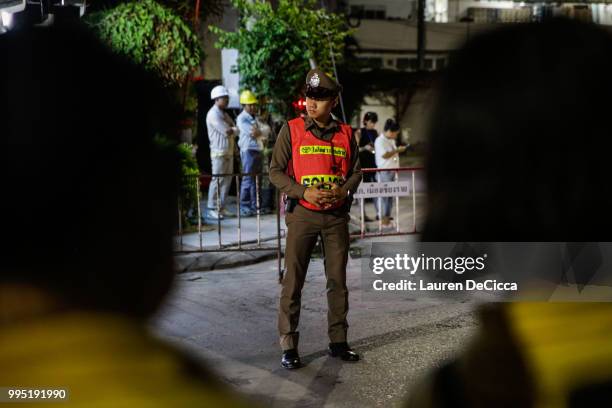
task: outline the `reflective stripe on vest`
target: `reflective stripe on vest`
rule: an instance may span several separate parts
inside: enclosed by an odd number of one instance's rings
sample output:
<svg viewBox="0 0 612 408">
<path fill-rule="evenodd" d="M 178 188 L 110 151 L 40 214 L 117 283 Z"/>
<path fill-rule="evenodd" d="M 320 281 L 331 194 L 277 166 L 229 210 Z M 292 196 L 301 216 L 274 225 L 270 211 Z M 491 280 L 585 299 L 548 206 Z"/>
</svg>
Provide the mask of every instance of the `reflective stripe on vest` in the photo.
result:
<svg viewBox="0 0 612 408">
<path fill-rule="evenodd" d="M 291 137 L 292 155 L 292 164 L 293 176 L 298 183 L 307 186 L 313 185 L 320 182 L 329 183 L 343 184 L 348 175 L 351 155 L 350 142 L 352 135 L 352 129 L 347 124 L 339 123 L 339 129 L 328 142 L 318 138 L 305 129 L 305 124 L 303 118 L 296 118 L 288 122 Z M 309 203 L 305 199 L 300 199 L 299 203 L 306 208 L 317 211 L 322 209 Z M 325 210 L 341 207 L 345 202 L 341 200 Z"/>
</svg>

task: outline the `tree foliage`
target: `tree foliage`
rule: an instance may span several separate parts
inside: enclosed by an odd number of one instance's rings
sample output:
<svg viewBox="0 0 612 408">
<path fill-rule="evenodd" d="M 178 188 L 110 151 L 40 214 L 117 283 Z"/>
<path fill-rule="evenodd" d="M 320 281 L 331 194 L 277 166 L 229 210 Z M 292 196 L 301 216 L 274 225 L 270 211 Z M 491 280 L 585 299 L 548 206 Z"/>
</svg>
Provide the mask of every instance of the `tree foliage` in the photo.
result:
<svg viewBox="0 0 612 408">
<path fill-rule="evenodd" d="M 215 44 L 217 48 L 236 48 L 239 52 L 237 71 L 240 75 L 241 86 L 253 90 L 258 96 L 267 98 L 273 111 L 286 116 L 290 111 L 292 101 L 299 96 L 307 72 L 310 68 L 309 59 L 316 61 L 318 67 L 328 72 L 332 72 L 331 51 L 337 63 L 342 59 L 345 38 L 350 32 L 346 30 L 344 17 L 316 7 L 316 0 L 279 0 L 276 9 L 266 0 L 231 0 L 232 5 L 240 11 L 240 27 L 234 32 L 228 32 L 212 25 L 209 30 L 219 35 L 219 41 Z"/>
<path fill-rule="evenodd" d="M 113 8 L 92 14 L 88 20 L 101 39 L 109 44 L 111 48 L 117 52 L 125 55 L 138 64 L 158 74 L 167 85 L 181 85 L 190 72 L 199 65 L 202 52 L 197 37 L 190 26 L 186 23 L 169 8 L 165 7 L 153 0 L 144 0 L 124 3 Z"/>
<path fill-rule="evenodd" d="M 198 223 L 197 216 L 198 196 L 197 187 L 200 171 L 195 157 L 193 151 L 193 146 L 186 143 L 177 143 L 162 135 L 158 134 L 153 140 L 158 149 L 174 155 L 178 159 L 181 166 L 181 179 L 179 192 L 181 221 L 184 228 Z"/>
<path fill-rule="evenodd" d="M 193 20 L 195 10 L 196 0 L 160 0 L 160 2 L 174 9 L 186 20 Z M 202 21 L 207 17 L 215 17 L 217 18 L 222 16 L 224 9 L 224 4 L 223 0 L 203 0 L 200 2 L 199 17 Z"/>
<path fill-rule="evenodd" d="M 196 0 L 159 0 L 159 3 L 172 9 L 186 21 L 186 22 L 193 21 L 196 7 Z M 199 6 L 199 17 L 202 21 L 207 17 L 221 17 L 224 10 L 224 0 L 201 0 Z M 92 0 L 87 3 L 88 10 L 99 11 L 115 7 L 130 0 Z"/>
</svg>

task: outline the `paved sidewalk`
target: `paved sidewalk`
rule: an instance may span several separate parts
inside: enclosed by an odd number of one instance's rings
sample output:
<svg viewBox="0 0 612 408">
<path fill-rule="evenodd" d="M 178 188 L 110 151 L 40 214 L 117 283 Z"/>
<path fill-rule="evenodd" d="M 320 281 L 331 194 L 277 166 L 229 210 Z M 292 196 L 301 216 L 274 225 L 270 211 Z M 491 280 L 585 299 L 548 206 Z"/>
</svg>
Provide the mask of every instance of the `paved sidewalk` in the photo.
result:
<svg viewBox="0 0 612 408">
<path fill-rule="evenodd" d="M 220 221 L 210 219 L 206 218 L 205 227 L 202 232 L 202 248 L 207 249 L 215 249 L 219 247 L 219 242 L 224 246 L 237 246 L 239 241 L 246 246 L 257 244 L 258 238 L 262 244 L 277 238 L 277 218 L 275 213 L 273 214 L 260 215 L 259 223 L 256 216 L 244 217 L 240 217 L 240 230 L 238 216 L 227 217 Z M 200 238 L 197 232 L 183 234 L 182 238 L 183 250 L 192 250 L 200 248 Z M 236 210 L 235 197 L 228 197 L 228 209 L 231 213 L 236 214 Z M 175 236 L 175 248 L 180 251 L 180 238 Z M 202 214 L 205 214 L 205 198 L 201 203 L 201 208 Z M 285 226 L 281 219 L 281 236 L 284 236 Z M 218 233 L 220 224 L 221 230 L 221 234 Z M 277 245 L 273 241 L 270 245 Z"/>
</svg>

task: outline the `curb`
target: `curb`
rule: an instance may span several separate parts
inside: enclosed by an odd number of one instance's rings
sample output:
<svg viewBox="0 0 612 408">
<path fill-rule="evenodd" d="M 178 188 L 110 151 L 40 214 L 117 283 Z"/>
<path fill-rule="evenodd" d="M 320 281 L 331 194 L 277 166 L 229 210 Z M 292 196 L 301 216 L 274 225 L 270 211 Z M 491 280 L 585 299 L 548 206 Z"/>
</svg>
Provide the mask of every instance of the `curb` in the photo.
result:
<svg viewBox="0 0 612 408">
<path fill-rule="evenodd" d="M 250 251 L 246 250 L 242 252 L 216 252 L 189 254 L 179 255 L 175 255 L 175 266 L 178 274 L 189 272 L 203 272 L 215 270 L 232 268 L 254 264 L 277 258 L 277 254 L 276 250 L 264 251 Z"/>
</svg>

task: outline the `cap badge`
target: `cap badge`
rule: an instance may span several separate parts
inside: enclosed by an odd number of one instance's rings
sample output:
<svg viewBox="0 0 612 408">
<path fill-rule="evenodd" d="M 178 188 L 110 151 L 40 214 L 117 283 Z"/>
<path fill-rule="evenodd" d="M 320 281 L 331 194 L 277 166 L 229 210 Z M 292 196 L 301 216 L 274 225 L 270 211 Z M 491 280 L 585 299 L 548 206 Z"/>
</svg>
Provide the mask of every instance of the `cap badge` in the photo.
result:
<svg viewBox="0 0 612 408">
<path fill-rule="evenodd" d="M 314 73 L 310 79 L 309 84 L 310 82 L 310 86 L 315 87 L 315 88 L 319 86 L 320 82 L 320 79 L 317 73 Z"/>
</svg>

